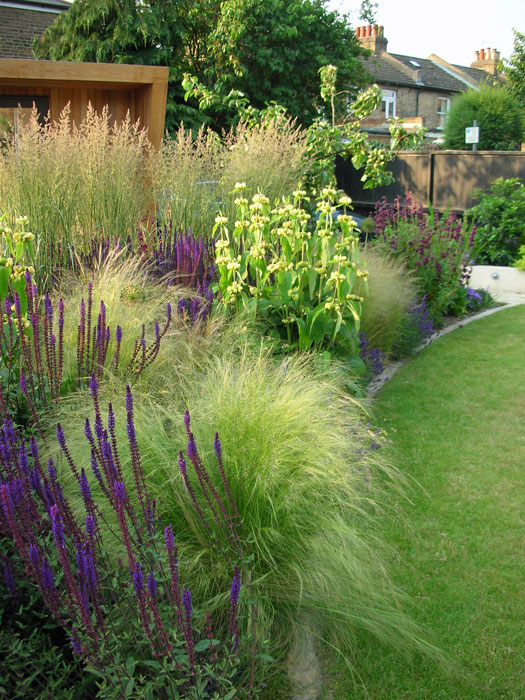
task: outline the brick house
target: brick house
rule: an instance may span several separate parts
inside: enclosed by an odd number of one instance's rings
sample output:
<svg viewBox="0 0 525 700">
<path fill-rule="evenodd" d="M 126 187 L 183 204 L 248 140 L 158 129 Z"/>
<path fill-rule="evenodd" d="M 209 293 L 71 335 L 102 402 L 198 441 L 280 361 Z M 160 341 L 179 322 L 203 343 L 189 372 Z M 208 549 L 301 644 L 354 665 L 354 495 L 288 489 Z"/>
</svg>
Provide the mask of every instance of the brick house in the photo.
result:
<svg viewBox="0 0 525 700">
<path fill-rule="evenodd" d="M 33 40 L 36 36 L 40 37 L 48 26 L 54 22 L 58 14 L 70 8 L 70 3 L 60 0 L 0 0 L 0 58 L 10 58 L 33 59 L 32 46 Z"/>
<path fill-rule="evenodd" d="M 476 88 L 484 82 L 493 82 L 503 79 L 496 69 L 501 55 L 496 49 L 484 49 L 475 52 L 475 61 L 468 67 L 451 64 L 434 54 L 425 59 L 387 52 L 387 42 L 382 25 L 357 27 L 356 35 L 361 45 L 370 50 L 372 55 L 364 60 L 365 67 L 383 92 L 383 101 L 380 109 L 374 111 L 363 123 L 363 127 L 372 137 L 383 140 L 389 137 L 387 118 L 398 117 L 407 125 L 422 126 L 427 129 L 425 137 L 432 141 L 440 142 L 446 116 L 454 96 L 470 88 Z"/>
</svg>

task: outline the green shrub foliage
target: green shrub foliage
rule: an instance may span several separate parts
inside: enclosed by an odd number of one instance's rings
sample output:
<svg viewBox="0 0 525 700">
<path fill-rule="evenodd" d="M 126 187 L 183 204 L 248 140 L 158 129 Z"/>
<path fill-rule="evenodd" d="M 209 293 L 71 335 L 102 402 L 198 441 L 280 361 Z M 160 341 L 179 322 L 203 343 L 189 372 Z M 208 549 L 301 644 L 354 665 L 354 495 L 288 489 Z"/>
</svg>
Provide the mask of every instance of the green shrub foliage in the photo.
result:
<svg viewBox="0 0 525 700">
<path fill-rule="evenodd" d="M 445 148 L 463 150 L 467 148 L 465 141 L 465 128 L 472 125 L 476 119 L 480 130 L 480 140 L 478 146 L 479 150 L 519 150 L 523 135 L 523 115 L 519 104 L 506 88 L 484 86 L 479 90 L 470 90 L 459 96 L 453 102 L 445 126 Z"/>
<path fill-rule="evenodd" d="M 466 216 L 476 225 L 475 246 L 476 252 L 474 261 L 478 264 L 501 265 L 510 265 L 518 256 L 520 246 L 525 244 L 525 187 L 519 178 L 504 179 L 499 177 L 491 183 L 488 192 L 477 191 L 476 197 L 479 201 L 476 205 L 466 212 Z"/>
</svg>

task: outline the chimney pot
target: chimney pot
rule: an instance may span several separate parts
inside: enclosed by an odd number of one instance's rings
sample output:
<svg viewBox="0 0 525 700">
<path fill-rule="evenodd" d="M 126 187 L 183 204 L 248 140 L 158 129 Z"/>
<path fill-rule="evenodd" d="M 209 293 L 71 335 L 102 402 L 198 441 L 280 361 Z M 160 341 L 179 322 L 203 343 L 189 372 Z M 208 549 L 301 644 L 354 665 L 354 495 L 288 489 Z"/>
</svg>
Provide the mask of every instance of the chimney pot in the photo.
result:
<svg viewBox="0 0 525 700">
<path fill-rule="evenodd" d="M 366 28 L 366 36 L 370 37 L 372 34 L 372 26 L 370 25 L 369 24 Z"/>
<path fill-rule="evenodd" d="M 476 56 L 476 61 L 479 61 L 479 51 L 474 51 L 474 53 Z"/>
<path fill-rule="evenodd" d="M 372 36 L 375 37 L 377 36 L 377 25 L 373 25 L 372 28 Z"/>
<path fill-rule="evenodd" d="M 485 50 L 483 49 L 481 49 L 479 53 L 479 59 L 481 60 L 485 60 Z"/>
</svg>

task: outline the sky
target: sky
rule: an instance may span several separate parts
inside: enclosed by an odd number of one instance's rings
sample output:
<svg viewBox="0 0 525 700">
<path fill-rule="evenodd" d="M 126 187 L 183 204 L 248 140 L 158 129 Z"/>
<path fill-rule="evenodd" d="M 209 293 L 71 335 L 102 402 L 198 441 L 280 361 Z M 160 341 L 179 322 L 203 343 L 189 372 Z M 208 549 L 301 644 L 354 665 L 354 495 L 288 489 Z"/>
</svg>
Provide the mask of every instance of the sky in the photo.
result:
<svg viewBox="0 0 525 700">
<path fill-rule="evenodd" d="M 442 0 L 436 2 L 409 0 L 377 0 L 376 23 L 384 26 L 384 34 L 388 41 L 388 52 L 425 58 L 434 53 L 451 63 L 468 66 L 475 60 L 474 52 L 482 48 L 494 48 L 500 51 L 502 57 L 509 58 L 513 49 L 513 28 L 525 34 L 525 0 Z M 350 15 L 350 22 L 353 27 L 364 25 L 359 19 L 360 0 L 328 0 L 326 8 Z"/>
</svg>

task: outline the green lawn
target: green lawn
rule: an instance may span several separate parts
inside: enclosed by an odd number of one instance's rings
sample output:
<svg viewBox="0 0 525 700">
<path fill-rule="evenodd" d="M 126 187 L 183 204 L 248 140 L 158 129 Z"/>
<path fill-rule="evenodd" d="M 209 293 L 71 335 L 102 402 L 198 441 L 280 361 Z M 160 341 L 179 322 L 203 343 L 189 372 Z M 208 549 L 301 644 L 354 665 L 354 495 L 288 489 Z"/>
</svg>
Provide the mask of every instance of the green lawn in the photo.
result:
<svg viewBox="0 0 525 700">
<path fill-rule="evenodd" d="M 402 369 L 379 394 L 374 405 L 374 421 L 388 432 L 393 460 L 400 469 L 415 481 L 408 501 L 396 503 L 398 516 L 384 525 L 384 537 L 399 550 L 393 573 L 397 583 L 415 599 L 415 617 L 432 632 L 432 640 L 446 653 L 452 664 L 451 672 L 421 658 L 408 662 L 395 653 L 365 641 L 353 660 L 361 685 L 341 676 L 333 689 L 333 700 L 349 698 L 379 700 L 516 700 L 525 698 L 525 307 L 509 308 L 472 323 L 438 340 Z"/>
</svg>

